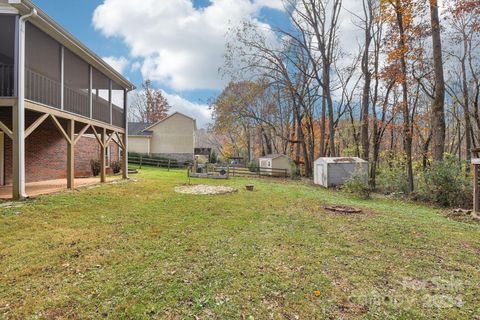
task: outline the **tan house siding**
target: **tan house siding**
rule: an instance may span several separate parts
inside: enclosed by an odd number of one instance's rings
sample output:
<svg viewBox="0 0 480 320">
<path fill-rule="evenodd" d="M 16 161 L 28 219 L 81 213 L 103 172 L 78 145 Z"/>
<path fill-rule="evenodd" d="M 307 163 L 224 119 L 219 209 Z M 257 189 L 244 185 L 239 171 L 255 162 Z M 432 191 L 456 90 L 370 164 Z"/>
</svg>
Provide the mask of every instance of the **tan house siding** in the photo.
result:
<svg viewBox="0 0 480 320">
<path fill-rule="evenodd" d="M 186 154 L 193 154 L 194 144 L 194 120 L 179 113 L 176 113 L 155 125 L 148 129 L 152 131 L 151 146 L 150 152 L 154 154 L 171 154 L 175 153 Z"/>
<path fill-rule="evenodd" d="M 129 141 L 128 146 L 129 152 L 132 152 L 146 154 L 150 154 L 150 137 L 136 136 L 129 136 Z"/>
<path fill-rule="evenodd" d="M 129 143 L 128 152 L 146 153 L 155 156 L 176 160 L 180 162 L 192 161 L 194 157 L 196 120 L 179 112 L 176 112 L 171 115 L 156 123 L 150 125 L 142 123 L 129 123 Z"/>
</svg>

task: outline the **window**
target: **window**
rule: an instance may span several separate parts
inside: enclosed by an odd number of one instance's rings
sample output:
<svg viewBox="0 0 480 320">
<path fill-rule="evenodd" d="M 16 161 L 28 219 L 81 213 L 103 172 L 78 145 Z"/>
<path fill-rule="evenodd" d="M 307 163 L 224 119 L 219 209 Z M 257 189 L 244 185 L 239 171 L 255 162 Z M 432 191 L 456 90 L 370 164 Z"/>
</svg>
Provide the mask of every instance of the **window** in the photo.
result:
<svg viewBox="0 0 480 320">
<path fill-rule="evenodd" d="M 124 127 L 124 102 L 125 104 L 124 97 L 125 91 L 123 87 L 114 82 L 112 82 L 112 124 L 119 127 Z"/>
<path fill-rule="evenodd" d="M 110 82 L 109 78 L 94 68 L 92 68 L 92 87 L 93 117 L 94 119 L 109 123 L 110 121 Z"/>
<path fill-rule="evenodd" d="M 61 104 L 61 47 L 59 43 L 29 22 L 26 22 L 25 50 L 25 61 L 26 65 L 25 78 L 25 95 L 27 99 L 41 103 L 53 107 L 60 108 Z"/>
<path fill-rule="evenodd" d="M 111 147 L 109 146 L 108 145 L 105 149 L 105 155 L 106 167 L 108 168 L 110 167 L 111 159 Z"/>
<path fill-rule="evenodd" d="M 14 40 L 15 32 L 15 16 L 11 15 L 0 15 L 0 96 L 13 96 L 14 92 L 14 54 L 15 38 Z"/>
<path fill-rule="evenodd" d="M 64 109 L 77 114 L 85 116 L 90 116 L 89 90 L 90 68 L 88 64 L 72 52 L 65 48 L 64 53 Z"/>
</svg>

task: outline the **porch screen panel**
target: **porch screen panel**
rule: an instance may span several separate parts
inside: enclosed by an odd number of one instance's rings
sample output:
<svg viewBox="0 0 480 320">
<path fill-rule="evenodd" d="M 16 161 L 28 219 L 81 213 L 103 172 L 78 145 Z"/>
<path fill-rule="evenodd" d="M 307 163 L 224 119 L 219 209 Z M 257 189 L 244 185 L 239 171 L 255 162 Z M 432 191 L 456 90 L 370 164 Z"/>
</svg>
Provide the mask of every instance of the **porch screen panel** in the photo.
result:
<svg viewBox="0 0 480 320">
<path fill-rule="evenodd" d="M 88 117 L 90 116 L 89 81 L 90 70 L 89 69 L 89 65 L 69 50 L 65 48 L 64 51 L 64 110 Z"/>
<path fill-rule="evenodd" d="M 37 102 L 60 109 L 61 103 L 61 47 L 59 43 L 29 22 L 26 23 L 25 48 L 25 60 L 26 64 L 25 79 L 25 98 Z"/>
<path fill-rule="evenodd" d="M 93 68 L 92 71 L 92 90 L 93 112 L 93 118 L 110 124 L 110 103 L 109 98 L 110 86 L 110 82 L 109 78 L 97 70 Z"/>
<path fill-rule="evenodd" d="M 125 89 L 116 83 L 114 81 L 112 84 L 112 124 L 119 127 L 124 127 L 124 95 Z"/>
<path fill-rule="evenodd" d="M 15 16 L 11 15 L 4 15 L 0 14 L 0 96 L 14 96 L 14 75 L 15 31 Z"/>
</svg>

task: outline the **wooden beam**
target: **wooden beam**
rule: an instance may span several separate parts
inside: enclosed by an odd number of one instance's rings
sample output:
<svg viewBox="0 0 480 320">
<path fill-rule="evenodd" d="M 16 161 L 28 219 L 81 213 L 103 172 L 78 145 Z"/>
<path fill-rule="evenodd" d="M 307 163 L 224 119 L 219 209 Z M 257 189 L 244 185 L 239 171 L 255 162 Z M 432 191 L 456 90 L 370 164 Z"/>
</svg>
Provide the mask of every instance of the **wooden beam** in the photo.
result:
<svg viewBox="0 0 480 320">
<path fill-rule="evenodd" d="M 114 126 L 104 122 L 92 119 L 66 111 L 62 111 L 62 110 L 50 107 L 28 100 L 26 100 L 25 105 L 26 109 L 36 111 L 42 113 L 47 113 L 55 116 L 59 118 L 70 119 L 74 120 L 81 123 L 88 124 L 99 127 L 104 127 L 109 130 L 113 131 L 117 131 L 121 133 L 125 132 L 125 129 L 120 127 Z"/>
<path fill-rule="evenodd" d="M 117 145 L 120 145 L 118 146 L 125 150 L 125 146 L 119 133 L 117 132 L 115 132 L 115 133 L 117 137 L 118 141 Z"/>
<path fill-rule="evenodd" d="M 74 139 L 73 143 L 74 145 L 80 140 L 83 135 L 88 129 L 91 126 L 88 124 L 86 125 L 85 125 L 77 135 L 78 136 Z"/>
<path fill-rule="evenodd" d="M 0 130 L 1 130 L 11 139 L 13 139 L 13 134 L 12 130 L 9 129 L 4 123 L 0 121 Z"/>
<path fill-rule="evenodd" d="M 49 114 L 43 114 L 32 124 L 25 130 L 25 140 L 32 132 L 33 134 L 34 130 L 38 128 L 49 116 Z"/>
<path fill-rule="evenodd" d="M 0 98 L 0 107 L 11 107 L 16 106 L 16 104 L 18 100 L 15 98 Z"/>
<path fill-rule="evenodd" d="M 123 147 L 122 160 L 122 178 L 124 179 L 128 179 L 128 160 L 127 139 L 128 137 L 126 133 L 123 133 L 123 139 L 122 143 Z M 126 93 L 125 96 L 126 98 Z"/>
<path fill-rule="evenodd" d="M 50 116 L 52 119 L 57 128 L 62 134 L 69 144 L 73 143 L 72 142 L 70 139 L 69 135 L 67 134 L 65 130 L 62 126 L 58 120 L 55 115 L 50 114 Z"/>
<path fill-rule="evenodd" d="M 473 197 L 473 209 L 474 213 L 480 212 L 479 211 L 479 205 L 480 201 L 479 196 L 479 165 L 474 164 L 473 167 L 474 174 Z"/>
<path fill-rule="evenodd" d="M 101 155 L 100 159 L 101 163 L 101 181 L 102 183 L 106 182 L 106 158 L 105 154 L 106 150 L 106 130 L 104 127 L 101 133 L 101 142 L 102 140 L 101 147 Z"/>
<path fill-rule="evenodd" d="M 99 143 L 101 147 L 104 147 L 103 142 L 101 139 L 101 138 L 96 129 L 95 126 L 92 125 L 92 127 L 91 125 L 94 135 Z"/>
<path fill-rule="evenodd" d="M 117 144 L 118 147 L 123 150 L 123 145 L 120 144 L 117 140 L 113 139 L 112 141 L 116 144 Z"/>
<path fill-rule="evenodd" d="M 75 131 L 75 121 L 71 119 L 68 121 L 67 128 L 67 133 L 69 137 L 69 142 L 67 148 L 67 188 L 70 189 L 74 189 L 74 160 L 75 158 L 74 153 L 74 149 L 75 143 L 74 145 Z"/>
<path fill-rule="evenodd" d="M 112 139 L 115 133 L 116 132 L 112 132 L 108 137 L 107 141 L 106 139 L 106 143 L 105 146 L 107 147 Z"/>
</svg>

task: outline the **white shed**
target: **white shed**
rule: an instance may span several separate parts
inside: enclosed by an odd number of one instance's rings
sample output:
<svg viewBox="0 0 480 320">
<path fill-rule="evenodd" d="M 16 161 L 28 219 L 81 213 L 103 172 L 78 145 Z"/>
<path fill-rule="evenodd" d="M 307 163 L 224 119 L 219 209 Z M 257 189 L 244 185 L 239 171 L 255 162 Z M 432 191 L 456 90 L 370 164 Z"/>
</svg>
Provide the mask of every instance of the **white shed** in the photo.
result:
<svg viewBox="0 0 480 320">
<path fill-rule="evenodd" d="M 326 187 L 335 187 L 341 185 L 351 177 L 354 172 L 359 170 L 365 173 L 366 180 L 368 176 L 368 162 L 358 157 L 320 157 L 314 163 L 314 183 Z"/>
<path fill-rule="evenodd" d="M 268 175 L 275 176 L 291 176 L 291 160 L 288 156 L 280 154 L 276 154 L 274 155 L 269 155 L 259 158 L 259 164 L 261 173 Z"/>
</svg>

